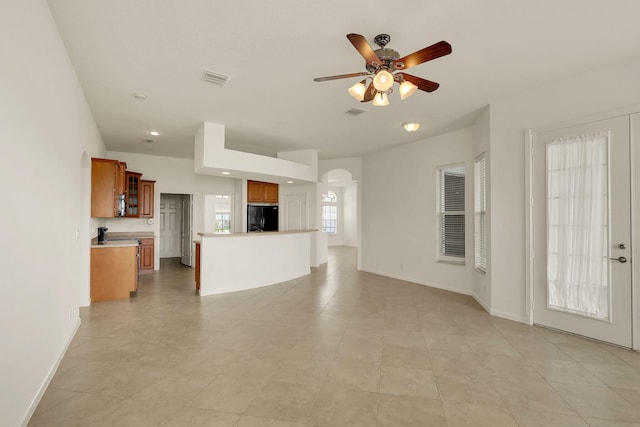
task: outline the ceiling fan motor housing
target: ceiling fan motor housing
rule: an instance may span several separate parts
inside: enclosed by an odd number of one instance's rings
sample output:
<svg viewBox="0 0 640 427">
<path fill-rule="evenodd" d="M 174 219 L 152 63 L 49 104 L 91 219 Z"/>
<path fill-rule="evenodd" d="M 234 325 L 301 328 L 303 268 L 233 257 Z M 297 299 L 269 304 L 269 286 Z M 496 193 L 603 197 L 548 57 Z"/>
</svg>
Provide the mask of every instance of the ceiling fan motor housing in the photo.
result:
<svg viewBox="0 0 640 427">
<path fill-rule="evenodd" d="M 366 68 L 369 72 L 374 73 L 380 69 L 395 70 L 396 67 L 392 67 L 391 64 L 395 61 L 400 58 L 400 54 L 396 50 L 389 48 L 384 47 L 374 51 L 380 60 L 382 64 L 377 67 L 371 64 L 367 63 Z"/>
</svg>

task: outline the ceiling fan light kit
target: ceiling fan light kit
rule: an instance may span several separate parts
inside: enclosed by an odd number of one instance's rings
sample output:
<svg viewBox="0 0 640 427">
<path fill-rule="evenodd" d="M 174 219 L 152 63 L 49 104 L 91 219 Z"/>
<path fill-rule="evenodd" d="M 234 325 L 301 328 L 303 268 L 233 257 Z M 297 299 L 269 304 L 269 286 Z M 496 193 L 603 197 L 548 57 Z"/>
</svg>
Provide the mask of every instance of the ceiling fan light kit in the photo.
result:
<svg viewBox="0 0 640 427">
<path fill-rule="evenodd" d="M 379 92 L 385 92 L 393 86 L 394 80 L 393 76 L 388 71 L 384 70 L 379 70 L 374 77 L 373 82 L 375 89 Z"/>
<path fill-rule="evenodd" d="M 373 40 L 380 48 L 374 51 L 362 35 L 351 33 L 346 37 L 366 61 L 365 67 L 367 71 L 363 72 L 316 78 L 313 80 L 318 82 L 362 76 L 366 76 L 366 78 L 348 89 L 348 93 L 359 101 L 366 102 L 373 101 L 372 105 L 379 106 L 389 105 L 388 95 L 393 91 L 393 82 L 398 82 L 400 86 L 399 90 L 402 101 L 413 94 L 418 89 L 428 92 L 434 92 L 440 84 L 404 72 L 393 74 L 397 71 L 404 70 L 428 61 L 450 54 L 452 50 L 450 44 L 444 40 L 403 57 L 396 50 L 385 47 L 392 40 L 388 34 L 379 34 Z M 366 83 L 370 77 L 372 82 L 367 88 Z"/>
<path fill-rule="evenodd" d="M 378 92 L 375 96 L 373 101 L 372 104 L 374 106 L 385 106 L 389 105 L 389 101 L 386 92 Z"/>
<path fill-rule="evenodd" d="M 415 85 L 410 82 L 406 81 L 403 81 L 400 85 L 399 90 L 401 98 L 401 100 L 404 100 L 413 94 L 418 88 L 419 87 Z"/>
<path fill-rule="evenodd" d="M 366 84 L 366 79 L 360 82 L 355 84 L 351 87 L 348 89 L 348 93 L 352 96 L 357 100 L 359 101 L 363 101 L 365 95 L 366 89 L 365 82 Z"/>
</svg>

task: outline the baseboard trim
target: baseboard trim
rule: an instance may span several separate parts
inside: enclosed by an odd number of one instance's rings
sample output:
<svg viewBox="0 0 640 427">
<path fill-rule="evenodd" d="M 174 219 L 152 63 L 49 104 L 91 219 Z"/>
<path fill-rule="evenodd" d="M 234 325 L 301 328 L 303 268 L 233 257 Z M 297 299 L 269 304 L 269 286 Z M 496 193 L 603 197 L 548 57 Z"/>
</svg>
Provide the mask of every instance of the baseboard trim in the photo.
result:
<svg viewBox="0 0 640 427">
<path fill-rule="evenodd" d="M 362 268 L 360 271 L 366 272 L 382 276 L 396 279 L 418 284 L 443 290 L 449 291 L 457 293 L 471 296 L 472 295 L 471 291 L 466 290 L 452 287 L 450 286 L 429 282 L 423 281 L 410 277 L 399 275 L 378 271 L 372 269 Z"/>
<path fill-rule="evenodd" d="M 490 308 L 477 294 L 473 293 L 471 295 L 474 299 L 487 313 L 491 314 L 491 310 Z"/>
<path fill-rule="evenodd" d="M 489 312 L 491 315 L 509 320 L 515 321 L 521 323 L 528 324 L 525 316 L 520 316 L 509 313 L 491 309 Z"/>
<path fill-rule="evenodd" d="M 70 335 L 63 350 L 50 370 L 28 408 L 19 426 L 25 427 L 27 426 L 36 409 L 54 376 L 69 347 L 81 324 L 81 319 L 78 317 L 73 331 Z"/>
</svg>

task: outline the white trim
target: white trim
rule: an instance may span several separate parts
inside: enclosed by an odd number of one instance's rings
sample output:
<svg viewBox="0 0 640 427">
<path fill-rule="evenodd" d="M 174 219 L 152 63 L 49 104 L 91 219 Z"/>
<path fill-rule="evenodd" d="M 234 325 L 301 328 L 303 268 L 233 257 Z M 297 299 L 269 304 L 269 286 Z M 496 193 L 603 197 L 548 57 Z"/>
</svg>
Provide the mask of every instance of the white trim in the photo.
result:
<svg viewBox="0 0 640 427">
<path fill-rule="evenodd" d="M 492 309 L 490 312 L 491 315 L 513 321 L 529 325 L 532 325 L 532 323 L 528 323 L 526 318 L 523 316 L 505 312 L 494 310 Z"/>
<path fill-rule="evenodd" d="M 640 244 L 633 244 L 640 240 L 640 221 L 634 221 L 634 217 L 640 210 L 640 189 L 636 188 L 640 181 L 639 172 L 636 166 L 640 157 L 640 151 L 633 148 L 639 141 L 634 141 L 633 126 L 633 114 L 640 114 L 640 105 L 633 105 L 572 120 L 525 131 L 525 187 L 526 194 L 525 201 L 526 207 L 525 211 L 526 219 L 525 229 L 526 271 L 526 285 L 527 299 L 525 303 L 525 311 L 529 310 L 525 316 L 529 324 L 533 324 L 533 311 L 534 299 L 530 297 L 533 293 L 533 268 L 534 264 L 532 211 L 534 207 L 532 199 L 532 184 L 533 136 L 539 134 L 570 127 L 625 116 L 629 117 L 630 157 L 631 201 L 631 223 L 632 275 L 631 281 L 632 291 L 632 349 L 640 352 L 640 262 L 632 262 L 637 256 L 640 260 Z"/>
<path fill-rule="evenodd" d="M 525 164 L 525 261 L 525 288 L 526 292 L 525 299 L 525 323 L 533 324 L 534 310 L 534 288 L 534 278 L 533 274 L 534 268 L 534 262 L 533 215 L 533 169 L 532 165 L 533 159 L 533 133 L 530 128 L 525 134 L 525 151 L 526 155 Z"/>
<path fill-rule="evenodd" d="M 475 292 L 470 295 L 482 306 L 482 308 L 488 313 L 492 312 L 488 304 L 486 304 Z"/>
<path fill-rule="evenodd" d="M 37 408 L 42 398 L 54 376 L 70 345 L 81 324 L 81 319 L 78 317 L 73 331 L 70 335 L 63 350 L 51 368 L 30 404 L 23 418 L 20 423 L 20 427 L 26 427 Z"/>
<path fill-rule="evenodd" d="M 395 279 L 409 282 L 426 286 L 443 290 L 454 292 L 460 294 L 472 296 L 472 291 L 456 288 L 450 286 L 429 282 L 406 276 L 398 275 L 371 269 L 364 268 L 359 271 L 367 272 L 378 275 Z"/>
<path fill-rule="evenodd" d="M 630 114 L 629 124 L 630 140 L 630 165 L 631 187 L 631 198 L 630 202 L 631 210 L 631 243 L 632 287 L 632 349 L 640 352 L 640 243 L 640 171 L 637 166 L 640 159 L 640 150 L 636 149 L 640 141 L 634 140 L 634 136 L 640 137 L 640 129 L 634 129 L 634 121 L 640 122 L 640 116 Z"/>
</svg>

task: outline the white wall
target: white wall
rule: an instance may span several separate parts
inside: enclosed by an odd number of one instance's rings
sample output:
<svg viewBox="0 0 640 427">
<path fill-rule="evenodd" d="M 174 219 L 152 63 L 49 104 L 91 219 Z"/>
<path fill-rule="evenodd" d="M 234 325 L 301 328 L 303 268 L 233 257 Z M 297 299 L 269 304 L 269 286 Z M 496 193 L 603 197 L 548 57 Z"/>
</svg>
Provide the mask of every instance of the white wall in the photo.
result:
<svg viewBox="0 0 640 427">
<path fill-rule="evenodd" d="M 491 310 L 493 314 L 522 321 L 527 318 L 525 278 L 525 185 L 524 166 L 525 162 L 524 133 L 529 128 L 541 128 L 619 108 L 640 103 L 640 58 L 594 70 L 505 99 L 492 103 L 490 112 L 491 142 L 490 156 L 491 226 L 494 231 L 491 236 Z"/>
<path fill-rule="evenodd" d="M 10 426 L 26 424 L 59 363 L 67 346 L 80 322 L 78 309 L 87 270 L 79 268 L 81 262 L 89 263 L 89 217 L 82 214 L 87 211 L 86 182 L 86 167 L 90 156 L 104 156 L 105 149 L 45 0 L 5 0 L 0 3 L 0 55 L 2 59 L 0 70 L 1 93 L 0 100 L 0 189 L 4 200 L 0 214 L 1 235 L 6 249 L 0 258 L 0 296 L 0 424 Z"/>
<path fill-rule="evenodd" d="M 483 272 L 474 269 L 473 274 L 473 295 L 476 300 L 482 304 L 487 311 L 491 311 L 491 203 L 491 182 L 490 178 L 491 174 L 490 155 L 490 107 L 486 107 L 472 127 L 473 148 L 472 146 L 474 162 L 480 155 L 484 154 L 485 158 L 487 208 L 485 216 L 486 243 L 487 271 Z M 468 171 L 468 176 L 473 178 L 472 171 Z M 475 234 L 475 221 L 474 227 L 471 233 Z M 475 249 L 472 245 L 470 249 Z M 469 261 L 474 262 L 473 258 Z"/>
<path fill-rule="evenodd" d="M 194 173 L 194 160 L 109 151 L 106 155 L 110 158 L 126 162 L 128 170 L 139 172 L 143 174 L 142 179 L 155 180 L 155 201 L 154 212 L 159 212 L 160 193 L 187 194 L 193 194 L 192 240 L 198 240 L 197 233 L 205 231 L 204 216 L 204 203 L 205 195 L 223 194 L 235 196 L 236 186 L 236 179 L 216 177 L 207 175 L 201 175 Z M 154 221 L 154 225 L 148 225 L 146 219 L 117 218 L 107 220 L 106 224 L 110 231 L 152 231 L 156 234 L 155 259 L 155 267 L 159 269 L 159 259 L 160 255 L 159 244 L 160 238 L 159 221 Z M 192 249 L 193 254 L 196 249 Z"/>
<path fill-rule="evenodd" d="M 342 187 L 335 187 L 329 186 L 329 190 L 335 192 L 337 199 L 336 207 L 337 205 L 337 221 L 336 234 L 332 235 L 328 234 L 327 237 L 329 246 L 334 246 L 343 245 L 344 231 L 344 193 Z"/>
<path fill-rule="evenodd" d="M 354 182 L 343 187 L 343 240 L 342 238 L 343 245 L 347 246 L 358 247 L 358 182 Z"/>
<path fill-rule="evenodd" d="M 438 166 L 465 162 L 466 167 L 465 198 L 467 216 L 465 225 L 467 230 L 472 230 L 473 218 L 473 175 L 472 132 L 469 128 L 368 155 L 363 160 L 362 199 L 362 270 L 468 294 L 472 294 L 473 254 L 473 240 L 471 232 L 466 235 L 467 263 L 462 265 L 436 261 L 437 246 L 436 179 Z"/>
</svg>

